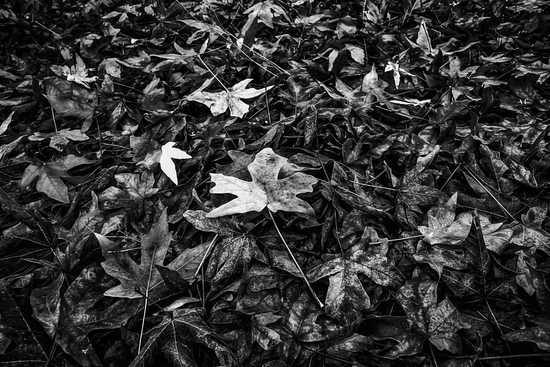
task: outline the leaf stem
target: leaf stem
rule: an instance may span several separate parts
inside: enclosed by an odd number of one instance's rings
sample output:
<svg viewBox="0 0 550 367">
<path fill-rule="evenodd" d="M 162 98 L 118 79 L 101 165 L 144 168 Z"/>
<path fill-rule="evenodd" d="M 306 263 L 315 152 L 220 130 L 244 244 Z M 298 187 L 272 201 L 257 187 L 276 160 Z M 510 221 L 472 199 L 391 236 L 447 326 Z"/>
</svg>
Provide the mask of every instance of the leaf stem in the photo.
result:
<svg viewBox="0 0 550 367">
<path fill-rule="evenodd" d="M 286 249 L 295 265 L 299 271 L 313 297 L 320 307 L 320 308 L 324 308 L 324 305 L 318 297 L 312 288 L 310 283 L 300 266 L 293 254 L 285 239 L 282 234 L 278 227 L 271 211 L 269 209 L 267 210 L 276 229 L 278 234 L 286 248 Z"/>
<path fill-rule="evenodd" d="M 216 234 L 212 241 L 211 242 L 200 263 L 194 275 L 196 277 L 197 277 L 199 272 L 203 265 L 206 259 L 209 255 L 215 243 L 217 238 L 218 238 L 219 234 Z"/>
</svg>

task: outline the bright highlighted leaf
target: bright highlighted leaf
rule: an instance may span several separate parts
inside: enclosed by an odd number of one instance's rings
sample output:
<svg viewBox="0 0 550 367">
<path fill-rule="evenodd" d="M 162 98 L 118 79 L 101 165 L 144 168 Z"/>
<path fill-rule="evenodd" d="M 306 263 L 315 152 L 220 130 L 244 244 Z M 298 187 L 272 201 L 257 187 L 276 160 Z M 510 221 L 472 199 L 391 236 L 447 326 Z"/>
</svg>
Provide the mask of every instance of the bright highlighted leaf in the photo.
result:
<svg viewBox="0 0 550 367">
<path fill-rule="evenodd" d="M 423 240 L 430 244 L 440 244 L 457 245 L 466 239 L 470 230 L 472 220 L 472 216 L 469 212 L 462 213 L 455 217 L 455 213 L 457 202 L 457 192 L 446 203 L 436 207 L 432 207 L 428 213 L 428 226 L 418 226 L 418 230 L 425 236 Z"/>
<path fill-rule="evenodd" d="M 75 55 L 76 65 L 71 67 L 65 66 L 62 67 L 57 65 L 52 66 L 51 70 L 59 76 L 66 76 L 68 81 L 73 81 L 86 87 L 90 88 L 88 83 L 96 80 L 98 78 L 96 76 L 88 77 L 88 70 L 85 64 L 79 55 Z"/>
<path fill-rule="evenodd" d="M 189 154 L 177 148 L 172 147 L 177 143 L 173 142 L 168 142 L 162 146 L 162 152 L 160 158 L 160 165 L 163 172 L 177 185 L 178 183 L 176 168 L 174 163 L 172 159 L 188 159 L 192 158 Z"/>
<path fill-rule="evenodd" d="M 277 178 L 280 172 L 285 166 L 289 166 L 287 159 L 274 153 L 271 148 L 266 148 L 257 154 L 255 160 L 248 167 L 253 182 L 244 181 L 235 177 L 227 176 L 220 174 L 211 174 L 211 180 L 217 185 L 209 191 L 214 194 L 230 193 L 238 197 L 212 211 L 205 216 L 211 218 L 253 211 L 261 212 L 266 207 L 273 212 L 281 211 L 295 212 L 313 216 L 315 215 L 313 208 L 305 201 L 295 196 L 298 194 L 311 192 L 317 179 L 304 173 L 298 172 L 281 179 Z"/>
<path fill-rule="evenodd" d="M 231 116 L 241 118 L 249 111 L 249 106 L 241 100 L 254 98 L 271 89 L 274 86 L 270 86 L 264 89 L 246 88 L 246 87 L 253 79 L 246 79 L 238 83 L 229 89 L 218 92 L 205 92 L 204 89 L 208 87 L 215 78 L 211 78 L 204 83 L 199 89 L 192 93 L 187 98 L 188 100 L 198 102 L 204 104 L 209 107 L 213 115 L 217 116 L 223 113 L 229 108 Z"/>
</svg>

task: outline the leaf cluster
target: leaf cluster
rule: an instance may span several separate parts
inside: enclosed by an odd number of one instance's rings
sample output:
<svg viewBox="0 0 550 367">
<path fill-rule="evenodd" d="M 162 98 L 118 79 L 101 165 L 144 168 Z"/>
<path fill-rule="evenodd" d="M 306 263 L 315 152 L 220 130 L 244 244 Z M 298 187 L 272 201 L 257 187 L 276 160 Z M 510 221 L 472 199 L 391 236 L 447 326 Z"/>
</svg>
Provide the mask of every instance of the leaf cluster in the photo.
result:
<svg viewBox="0 0 550 367">
<path fill-rule="evenodd" d="M 8 1 L 0 5 L 0 218 L 0 365 L 21 366 L 337 366 L 540 366 L 550 362 L 550 223 L 548 219 L 550 166 L 549 88 L 550 6 L 544 1 L 411 1 L 372 0 L 339 2 L 294 0 L 144 1 L 98 0 L 50 1 Z"/>
</svg>

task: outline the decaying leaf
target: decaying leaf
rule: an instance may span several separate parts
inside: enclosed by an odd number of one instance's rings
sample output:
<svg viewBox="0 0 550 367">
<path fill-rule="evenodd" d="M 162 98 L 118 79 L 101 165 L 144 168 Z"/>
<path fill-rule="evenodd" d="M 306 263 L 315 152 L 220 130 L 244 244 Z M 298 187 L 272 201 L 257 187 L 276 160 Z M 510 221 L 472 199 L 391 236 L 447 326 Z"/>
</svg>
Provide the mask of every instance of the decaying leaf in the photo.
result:
<svg viewBox="0 0 550 367">
<path fill-rule="evenodd" d="M 458 195 L 456 192 L 446 203 L 438 207 L 432 207 L 428 212 L 428 226 L 418 226 L 418 230 L 424 235 L 424 241 L 432 245 L 439 244 L 458 245 L 467 238 L 470 228 L 472 220 L 472 215 L 468 212 L 462 213 L 455 217 L 455 213 Z"/>
<path fill-rule="evenodd" d="M 47 195 L 51 198 L 64 203 L 70 203 L 68 188 L 61 178 L 71 178 L 67 171 L 77 166 L 95 163 L 83 157 L 79 157 L 72 155 L 68 155 L 56 161 L 45 163 L 40 161 L 36 161 L 27 167 L 19 183 L 19 188 L 25 188 L 32 184 L 33 181 L 38 178 L 36 185 L 36 190 Z"/>
<path fill-rule="evenodd" d="M 367 248 L 361 243 L 352 247 L 342 255 L 326 255 L 327 261 L 308 272 L 308 278 L 313 282 L 329 276 L 329 287 L 327 292 L 326 307 L 327 314 L 342 322 L 353 322 L 357 320 L 361 312 L 367 310 L 371 307 L 371 300 L 358 276 L 360 272 L 377 284 L 383 286 L 389 286 L 398 287 L 402 280 L 402 275 L 388 262 L 387 253 L 387 240 L 380 245 Z M 367 227 L 366 232 L 373 232 L 372 228 Z"/>
<path fill-rule="evenodd" d="M 146 171 L 141 174 L 137 173 L 122 173 L 114 175 L 119 187 L 110 186 L 97 196 L 105 209 L 109 209 L 134 207 L 142 203 L 147 198 L 157 193 L 159 189 L 154 187 L 155 181 L 153 173 L 149 171 Z"/>
<path fill-rule="evenodd" d="M 160 323 L 148 333 L 149 339 L 142 350 L 130 365 L 130 367 L 134 367 L 140 365 L 146 353 L 150 351 L 151 347 L 156 344 L 160 344 L 163 355 L 170 361 L 177 361 L 177 365 L 188 366 L 197 366 L 194 355 L 194 343 L 199 343 L 206 347 L 211 351 L 222 361 L 224 361 L 224 366 L 231 367 L 238 365 L 234 352 L 217 337 L 216 333 L 205 321 L 204 311 L 198 307 L 189 307 L 191 308 L 178 309 L 174 310 L 172 315 L 166 315 Z"/>
<path fill-rule="evenodd" d="M 56 280 L 47 286 L 35 289 L 31 295 L 31 303 L 33 310 L 33 316 L 43 327 L 48 337 L 52 339 L 69 355 L 76 359 L 81 366 L 90 367 L 102 365 L 88 336 L 89 332 L 96 330 L 118 328 L 136 313 L 138 304 L 132 300 L 119 300 L 102 309 L 96 306 L 103 299 L 103 293 L 108 289 L 113 286 L 116 281 L 107 275 L 99 265 L 93 264 L 82 270 L 80 274 L 70 285 L 65 292 L 61 295 L 61 287 L 64 281 L 64 276 L 58 276 Z"/>
<path fill-rule="evenodd" d="M 88 83 L 97 80 L 97 76 L 88 77 L 88 69 L 83 61 L 77 53 L 75 56 L 76 64 L 70 68 L 65 65 L 61 67 L 57 65 L 51 66 L 51 70 L 55 72 L 59 76 L 65 76 L 68 81 L 73 81 L 86 87 L 86 88 L 90 88 Z"/>
<path fill-rule="evenodd" d="M 405 285 L 397 291 L 396 298 L 401 305 L 407 316 L 407 322 L 400 317 L 384 316 L 379 318 L 371 316 L 370 321 L 373 325 L 368 327 L 374 330 L 372 337 L 380 340 L 387 339 L 393 340 L 389 348 L 380 353 L 385 357 L 391 359 L 416 354 L 421 350 L 424 341 L 429 340 L 438 350 L 445 350 L 455 354 L 462 352 L 462 342 L 457 331 L 471 326 L 447 298 L 438 303 L 437 292 L 437 282 L 421 278 L 416 273 L 412 280 L 407 281 Z"/>
<path fill-rule="evenodd" d="M 106 296 L 131 299 L 147 297 L 152 301 L 156 300 L 167 291 L 161 275 L 156 266 L 163 266 L 164 262 L 172 237 L 172 233 L 168 231 L 167 213 L 165 209 L 158 220 L 153 226 L 148 234 L 142 237 L 141 246 L 141 258 L 139 263 L 133 260 L 127 251 L 121 251 L 118 245 L 109 240 L 104 236 L 96 233 L 105 261 L 101 264 L 107 273 L 120 281 L 120 285 L 113 287 L 105 292 Z M 184 251 L 166 267 L 177 272 L 187 281 L 191 282 L 194 277 L 194 273 L 207 247 L 206 244 Z"/>
<path fill-rule="evenodd" d="M 300 213 L 310 216 L 315 215 L 312 207 L 305 201 L 296 197 L 297 194 L 311 192 L 317 179 L 309 175 L 299 172 L 283 178 L 277 178 L 281 170 L 287 163 L 287 159 L 274 153 L 271 148 L 265 148 L 257 154 L 254 162 L 249 165 L 248 169 L 252 177 L 252 182 L 244 181 L 238 178 L 212 173 L 211 178 L 216 185 L 209 191 L 214 194 L 230 193 L 237 196 L 237 198 L 213 210 L 207 214 L 208 219 L 227 215 L 245 213 L 252 211 L 260 212 L 266 207 L 273 212 L 284 211 Z"/>
<path fill-rule="evenodd" d="M 262 90 L 253 88 L 245 88 L 253 79 L 246 79 L 236 84 L 232 87 L 219 92 L 208 92 L 204 91 L 212 82 L 215 78 L 211 78 L 204 82 L 200 88 L 189 95 L 186 98 L 191 101 L 195 101 L 203 104 L 209 107 L 213 115 L 217 116 L 223 113 L 229 108 L 231 116 L 241 118 L 249 111 L 249 106 L 240 99 L 253 99 L 274 87 L 272 86 L 267 87 Z"/>
</svg>

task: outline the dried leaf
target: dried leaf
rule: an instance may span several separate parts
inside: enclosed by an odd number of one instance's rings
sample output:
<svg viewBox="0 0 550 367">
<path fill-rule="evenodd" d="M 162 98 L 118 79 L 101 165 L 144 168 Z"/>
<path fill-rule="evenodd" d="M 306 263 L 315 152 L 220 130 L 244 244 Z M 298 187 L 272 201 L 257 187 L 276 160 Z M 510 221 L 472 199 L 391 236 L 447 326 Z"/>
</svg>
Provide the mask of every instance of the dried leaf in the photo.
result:
<svg viewBox="0 0 550 367">
<path fill-rule="evenodd" d="M 470 327 L 453 304 L 446 298 L 437 304 L 437 282 L 429 280 L 421 281 L 417 278 L 413 278 L 397 291 L 396 298 L 403 308 L 408 318 L 412 323 L 410 331 L 424 336 L 435 346 L 441 351 L 445 350 L 456 354 L 462 352 L 462 343 L 460 338 L 457 334 L 458 330 Z"/>
<path fill-rule="evenodd" d="M 162 171 L 177 185 L 178 183 L 176 168 L 173 159 L 188 159 L 193 158 L 185 152 L 177 148 L 172 147 L 177 143 L 173 142 L 168 142 L 161 147 L 162 153 L 159 160 Z"/>
<path fill-rule="evenodd" d="M 428 226 L 418 226 L 418 230 L 424 235 L 424 241 L 432 245 L 439 244 L 458 245 L 467 238 L 470 228 L 472 220 L 471 214 L 467 212 L 459 214 L 455 219 L 455 213 L 458 195 L 456 192 L 446 203 L 438 207 L 432 207 L 428 212 Z"/>
<path fill-rule="evenodd" d="M 246 89 L 246 87 L 253 79 L 246 79 L 236 84 L 228 90 L 217 92 L 208 92 L 202 91 L 214 80 L 213 78 L 206 81 L 200 88 L 189 95 L 186 98 L 191 101 L 195 101 L 204 104 L 209 107 L 213 115 L 217 116 L 223 113 L 229 108 L 231 116 L 241 118 L 249 111 L 249 106 L 240 99 L 253 99 L 274 87 L 272 86 L 267 87 L 262 90 L 253 88 Z"/>
<path fill-rule="evenodd" d="M 68 66 L 61 66 L 63 67 L 57 65 L 51 66 L 51 70 L 59 76 L 65 76 L 68 81 L 73 81 L 86 87 L 86 88 L 90 88 L 88 83 L 97 80 L 97 76 L 88 77 L 88 70 L 85 64 L 81 58 L 77 53 L 75 56 L 76 61 L 75 65 L 69 68 Z"/>
<path fill-rule="evenodd" d="M 329 277 L 329 286 L 326 301 L 326 311 L 328 315 L 342 322 L 355 322 L 362 311 L 368 310 L 371 306 L 371 300 L 358 276 L 359 272 L 364 274 L 375 283 L 379 285 L 396 287 L 402 282 L 402 276 L 389 262 L 387 258 L 387 240 L 386 244 L 366 250 L 363 244 L 355 245 L 342 255 L 326 255 L 327 261 L 308 272 L 308 278 L 313 282 L 317 281 L 322 278 Z"/>
<path fill-rule="evenodd" d="M 214 218 L 222 216 L 253 211 L 261 212 L 266 207 L 273 212 L 284 211 L 300 213 L 310 216 L 315 216 L 313 208 L 305 201 L 296 197 L 297 194 L 311 192 L 317 179 L 309 175 L 298 172 L 279 180 L 278 176 L 289 160 L 274 153 L 271 148 L 266 148 L 257 154 L 254 162 L 249 165 L 248 169 L 252 177 L 252 182 L 244 181 L 237 178 L 220 174 L 211 174 L 212 180 L 216 185 L 209 191 L 214 194 L 229 193 L 238 197 L 206 214 L 208 218 Z"/>
<path fill-rule="evenodd" d="M 119 285 L 104 292 L 106 296 L 131 299 L 142 298 L 147 295 L 150 300 L 155 301 L 168 291 L 157 266 L 164 266 L 164 262 L 172 237 L 172 233 L 168 231 L 167 213 L 166 208 L 148 234 L 142 237 L 141 246 L 141 259 L 139 264 L 133 260 L 127 251 L 121 251 L 118 245 L 109 240 L 103 235 L 96 233 L 105 261 L 100 263 L 107 273 L 120 281 Z M 176 271 L 187 281 L 191 282 L 206 248 L 206 244 L 184 251 L 166 267 L 171 270 Z"/>
<path fill-rule="evenodd" d="M 26 168 L 19 183 L 19 188 L 27 188 L 37 177 L 36 190 L 47 195 L 51 198 L 64 203 L 70 203 L 69 193 L 67 187 L 61 178 L 70 178 L 71 176 L 67 174 L 67 171 L 79 165 L 91 164 L 95 163 L 83 157 L 77 157 L 73 155 L 68 155 L 56 161 L 45 163 L 37 161 Z"/>
<path fill-rule="evenodd" d="M 34 290 L 31 296 L 31 304 L 33 308 L 33 315 L 40 323 L 51 338 L 55 337 L 55 342 L 68 354 L 77 360 L 82 366 L 89 367 L 102 365 L 88 337 L 88 333 L 93 330 L 106 329 L 116 329 L 134 315 L 137 310 L 137 303 L 130 300 L 120 300 L 102 309 L 97 307 L 98 302 L 103 298 L 104 291 L 111 287 L 115 281 L 104 273 L 99 265 L 93 264 L 83 269 L 77 278 L 70 285 L 61 297 L 60 291 L 64 278 L 60 276 L 48 286 Z"/>
</svg>

